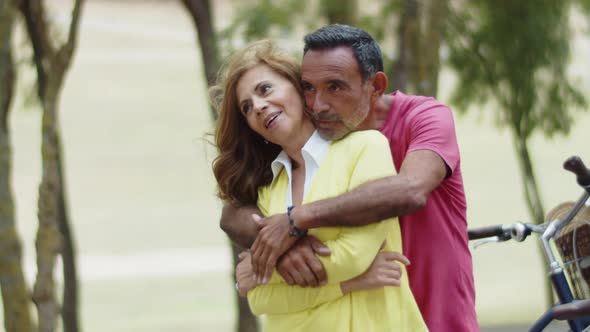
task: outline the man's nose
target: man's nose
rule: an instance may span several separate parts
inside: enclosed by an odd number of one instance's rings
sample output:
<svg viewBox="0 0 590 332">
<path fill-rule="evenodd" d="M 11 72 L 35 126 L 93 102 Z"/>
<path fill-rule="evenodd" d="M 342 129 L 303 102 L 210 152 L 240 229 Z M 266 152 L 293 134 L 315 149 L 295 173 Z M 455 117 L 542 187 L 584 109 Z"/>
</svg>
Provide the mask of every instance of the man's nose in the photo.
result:
<svg viewBox="0 0 590 332">
<path fill-rule="evenodd" d="M 313 97 L 311 108 L 312 113 L 318 113 L 329 110 L 329 104 L 325 102 L 321 94 L 320 93 L 316 93 Z"/>
</svg>

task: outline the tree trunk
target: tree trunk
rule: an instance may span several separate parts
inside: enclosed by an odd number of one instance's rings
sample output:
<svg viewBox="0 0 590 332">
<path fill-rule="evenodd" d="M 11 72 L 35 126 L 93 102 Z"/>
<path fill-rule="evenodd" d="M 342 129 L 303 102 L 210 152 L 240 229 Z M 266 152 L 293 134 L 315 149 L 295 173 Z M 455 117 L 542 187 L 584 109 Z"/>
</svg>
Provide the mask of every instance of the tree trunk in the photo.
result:
<svg viewBox="0 0 590 332">
<path fill-rule="evenodd" d="M 198 38 L 198 43 L 201 53 L 204 70 L 208 86 L 214 85 L 220 65 L 217 43 L 217 38 L 215 32 L 211 7 L 209 0 L 182 0 L 182 3 L 189 14 L 197 32 Z M 254 332 L 258 330 L 258 326 L 256 318 L 250 311 L 247 299 L 240 297 L 237 291 L 233 291 L 238 310 L 238 315 L 236 331 L 241 332 Z M 232 275 L 238 261 L 239 248 L 232 244 L 233 268 Z M 217 114 L 214 109 L 210 107 L 211 118 L 215 121 L 217 118 Z"/>
<path fill-rule="evenodd" d="M 57 255 L 62 254 L 64 278 L 64 303 L 61 312 L 65 332 L 78 332 L 77 280 L 74 247 L 67 212 L 64 185 L 64 175 L 62 163 L 61 142 L 58 117 L 58 102 L 65 75 L 71 63 L 77 40 L 81 10 L 84 0 L 76 0 L 72 12 L 67 41 L 58 47 L 54 46 L 48 33 L 50 29 L 46 21 L 43 3 L 39 0 L 23 0 L 21 10 L 26 22 L 28 34 L 31 40 L 37 73 L 37 93 L 43 109 L 41 150 L 43 171 L 39 190 L 38 213 L 39 225 L 36 241 L 38 272 L 33 291 L 33 300 L 37 306 L 40 331 L 54 331 L 57 323 L 57 316 L 60 312 L 55 293 L 54 269 Z"/>
<path fill-rule="evenodd" d="M 10 184 L 11 180 L 12 158 L 8 119 L 14 90 L 15 73 L 12 52 L 11 36 L 13 29 L 14 18 L 16 14 L 16 2 L 11 0 L 0 0 L 0 286 L 2 293 L 4 327 L 7 332 L 28 332 L 34 330 L 29 309 L 30 299 L 24 276 L 22 265 L 22 249 L 15 225 L 14 201 Z"/>
<path fill-rule="evenodd" d="M 544 223 L 544 218 L 545 214 L 538 187 L 528 147 L 527 139 L 522 137 L 517 137 L 515 141 L 515 145 L 517 149 L 519 163 L 522 175 L 524 191 L 528 209 L 533 217 L 535 225 Z"/>
<path fill-rule="evenodd" d="M 236 299 L 238 306 L 238 317 L 236 329 L 237 332 L 254 332 L 258 331 L 258 327 L 257 320 L 250 310 L 247 298 L 239 296 L 236 290 Z M 234 271 L 236 266 L 239 261 L 238 254 L 245 249 L 243 249 L 230 241 L 232 249 L 233 267 L 232 273 L 234 280 L 234 284 L 236 282 L 235 275 Z"/>
<path fill-rule="evenodd" d="M 42 98 L 43 110 L 41 150 L 42 154 L 42 179 L 39 188 L 38 214 L 39 224 L 36 243 L 37 253 L 38 274 L 34 289 L 33 296 L 34 301 L 37 305 L 39 313 L 39 327 L 41 331 L 54 331 L 57 315 L 61 312 L 65 332 L 78 332 L 77 277 L 74 246 L 67 211 L 64 187 L 64 178 L 62 160 L 62 153 L 58 114 L 58 96 L 62 86 L 61 75 L 50 76 L 59 78 L 55 80 L 49 79 L 45 88 L 46 94 Z M 55 295 L 54 266 L 58 254 L 62 254 L 64 284 L 63 295 L 63 306 L 61 311 Z"/>
<path fill-rule="evenodd" d="M 54 331 L 57 324 L 57 318 L 60 311 L 55 292 L 54 268 L 57 256 L 62 251 L 62 237 L 59 231 L 58 210 L 60 183 L 57 159 L 58 151 L 57 146 L 58 142 L 57 131 L 57 115 L 54 101 L 50 101 L 45 98 L 42 102 L 43 106 L 42 127 L 42 140 L 41 144 L 42 154 L 42 179 L 39 187 L 38 210 L 39 227 L 37 232 L 36 243 L 38 272 L 34 287 L 33 299 L 38 309 L 39 331 Z"/>
<path fill-rule="evenodd" d="M 64 178 L 62 161 L 61 140 L 59 129 L 57 102 L 57 95 L 44 97 L 44 103 L 42 133 L 42 159 L 43 171 L 42 180 L 39 190 L 39 209 L 38 216 L 40 225 L 37 235 L 37 251 L 39 272 L 33 293 L 35 302 L 39 309 L 39 326 L 41 331 L 54 331 L 57 315 L 61 311 L 64 331 L 69 332 L 78 332 L 77 295 L 77 277 L 74 246 L 67 212 L 64 185 Z M 53 279 L 55 260 L 58 254 L 62 254 L 64 284 L 63 295 L 63 305 L 61 310 L 55 297 L 55 283 Z M 47 89 L 56 93 L 62 88 L 60 83 L 49 81 L 56 86 Z"/>
<path fill-rule="evenodd" d="M 533 218 L 535 224 L 540 224 L 544 223 L 545 214 L 536 179 L 533 168 L 532 162 L 529 151 L 527 138 L 518 135 L 515 130 L 514 139 L 517 152 L 517 157 L 521 170 L 521 177 L 523 181 L 524 194 L 529 212 Z M 554 300 L 553 289 L 549 279 L 545 279 L 545 291 L 546 307 L 549 308 L 554 305 Z M 540 245 L 539 248 L 541 255 L 542 264 L 547 265 L 544 257 L 544 248 Z"/>
<path fill-rule="evenodd" d="M 402 12 L 398 28 L 398 43 L 397 47 L 398 57 L 392 73 L 388 73 L 393 89 L 426 96 L 436 96 L 438 85 L 438 74 L 440 70 L 440 61 L 439 52 L 448 13 L 448 0 L 434 0 L 428 1 L 404 0 Z"/>
<path fill-rule="evenodd" d="M 432 0 L 428 2 L 428 7 L 426 11 L 425 19 L 424 38 L 421 38 L 422 44 L 422 50 L 424 53 L 424 69 L 421 84 L 419 84 L 419 94 L 436 97 L 438 90 L 438 77 L 440 70 L 440 50 L 441 42 L 444 36 L 447 22 L 449 8 L 448 7 L 448 0 Z"/>
<path fill-rule="evenodd" d="M 210 4 L 208 0 L 182 0 L 183 4 L 189 13 L 198 34 L 198 41 L 201 51 L 203 65 L 208 86 L 214 85 L 219 67 L 219 57 L 217 45 L 217 40 L 214 28 L 212 13 Z M 210 109 L 212 118 L 215 120 L 217 118 L 217 114 L 212 107 Z"/>
<path fill-rule="evenodd" d="M 320 14 L 328 19 L 329 24 L 338 24 L 357 25 L 357 20 L 358 6 L 356 0 L 322 0 L 320 3 Z"/>
<path fill-rule="evenodd" d="M 418 39 L 419 31 L 415 31 L 419 29 L 418 8 L 417 0 L 404 0 L 397 33 L 398 37 L 397 54 L 398 54 L 396 63 L 392 67 L 392 72 L 387 73 L 393 90 L 399 90 L 408 92 L 408 85 L 412 78 L 412 66 L 415 61 L 413 52 L 416 50 L 415 44 Z"/>
<path fill-rule="evenodd" d="M 62 256 L 64 283 L 63 295 L 62 318 L 64 328 L 64 332 L 76 332 L 79 330 L 78 311 L 78 287 L 76 255 L 73 233 L 71 229 L 67 207 L 66 193 L 64 189 L 66 185 L 62 154 L 61 139 L 58 131 L 57 138 L 57 161 L 58 173 L 60 185 L 58 197 L 58 214 L 59 230 L 63 237 Z"/>
</svg>

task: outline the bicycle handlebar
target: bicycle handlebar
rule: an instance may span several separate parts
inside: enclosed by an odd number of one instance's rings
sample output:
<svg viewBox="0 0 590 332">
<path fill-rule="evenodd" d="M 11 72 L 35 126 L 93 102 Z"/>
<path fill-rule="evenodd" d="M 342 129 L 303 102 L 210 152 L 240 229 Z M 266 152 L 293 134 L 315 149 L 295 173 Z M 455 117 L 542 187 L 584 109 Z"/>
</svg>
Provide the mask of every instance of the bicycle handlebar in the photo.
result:
<svg viewBox="0 0 590 332">
<path fill-rule="evenodd" d="M 473 240 L 491 237 L 496 236 L 500 237 L 505 235 L 505 232 L 503 228 L 503 225 L 495 225 L 491 226 L 488 226 L 479 228 L 469 229 L 468 232 L 469 240 Z"/>
<path fill-rule="evenodd" d="M 590 193 L 590 170 L 584 164 L 580 157 L 576 156 L 572 156 L 565 161 L 563 167 L 567 170 L 575 174 L 577 179 L 578 184 L 583 187 Z"/>
<path fill-rule="evenodd" d="M 526 223 L 517 222 L 517 223 L 505 225 L 496 225 L 470 229 L 468 230 L 469 240 L 487 239 L 491 238 L 491 242 L 499 242 L 506 241 L 511 239 L 520 242 L 524 241 L 531 233 L 537 233 L 542 234 L 545 229 L 545 225 L 524 224 Z M 484 240 L 481 242 L 490 242 L 485 240 Z"/>
</svg>

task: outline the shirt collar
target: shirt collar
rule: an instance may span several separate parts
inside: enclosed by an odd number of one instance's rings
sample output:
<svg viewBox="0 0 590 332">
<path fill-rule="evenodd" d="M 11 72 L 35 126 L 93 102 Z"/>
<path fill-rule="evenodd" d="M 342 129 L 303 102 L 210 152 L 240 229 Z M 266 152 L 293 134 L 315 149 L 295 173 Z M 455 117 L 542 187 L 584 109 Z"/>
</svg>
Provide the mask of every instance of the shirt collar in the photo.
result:
<svg viewBox="0 0 590 332">
<path fill-rule="evenodd" d="M 307 163 L 310 162 L 314 164 L 312 167 L 318 168 L 331 141 L 325 139 L 320 136 L 318 131 L 316 130 L 308 140 L 302 149 L 303 157 L 307 167 Z M 291 161 L 286 152 L 283 149 L 271 164 L 273 176 L 273 182 L 279 174 L 282 168 L 285 168 L 290 178 L 291 178 Z"/>
</svg>

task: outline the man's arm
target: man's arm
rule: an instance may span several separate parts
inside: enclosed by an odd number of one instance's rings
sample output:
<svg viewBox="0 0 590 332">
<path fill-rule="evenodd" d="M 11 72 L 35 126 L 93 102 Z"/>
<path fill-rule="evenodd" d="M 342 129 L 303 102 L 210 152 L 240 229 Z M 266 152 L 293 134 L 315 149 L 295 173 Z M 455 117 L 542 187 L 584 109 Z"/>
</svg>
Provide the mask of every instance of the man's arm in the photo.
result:
<svg viewBox="0 0 590 332">
<path fill-rule="evenodd" d="M 327 279 L 326 272 L 320 260 L 316 255 L 323 256 L 327 256 L 331 254 L 330 249 L 321 242 L 312 236 L 308 235 L 299 241 L 283 255 L 277 263 L 276 269 L 288 285 L 298 285 L 302 287 L 317 287 L 325 284 Z M 402 264 L 406 266 L 410 264 L 409 260 L 399 252 L 389 252 L 391 262 L 390 266 L 391 270 L 396 271 L 401 276 Z M 399 276 L 398 278 L 398 286 L 399 284 Z"/>
<path fill-rule="evenodd" d="M 263 285 L 257 285 L 254 279 L 249 254 L 244 253 L 240 254 L 241 262 L 237 265 L 236 273 L 237 287 L 241 296 L 248 296 L 249 305 L 254 314 L 287 314 L 306 310 L 337 299 L 343 295 L 358 290 L 365 290 L 379 288 L 387 286 L 399 286 L 402 273 L 402 270 L 396 262 L 399 258 L 398 254 L 393 252 L 380 252 L 372 263 L 368 270 L 358 277 L 339 283 L 327 284 L 321 287 L 311 288 L 292 287 L 280 282 Z"/>
<path fill-rule="evenodd" d="M 258 208 L 254 206 L 249 206 L 237 207 L 227 203 L 223 208 L 220 223 L 220 228 L 227 234 L 230 239 L 239 245 L 244 248 L 250 248 L 256 238 L 261 227 L 254 219 L 252 215 L 255 214 L 261 216 L 263 215 Z"/>
<path fill-rule="evenodd" d="M 407 154 L 398 175 L 391 176 L 365 183 L 342 195 L 314 202 L 297 207 L 292 210 L 292 215 L 295 225 L 303 229 L 322 227 L 345 226 L 363 226 L 385 219 L 410 213 L 423 207 L 426 203 L 428 196 L 447 176 L 447 166 L 441 157 L 435 152 L 428 150 L 416 150 Z M 289 223 L 286 214 L 277 214 L 264 219 L 262 232 L 270 235 L 259 238 L 253 252 L 253 264 L 254 272 L 258 277 L 259 282 L 265 283 L 269 278 L 278 258 L 292 246 L 295 240 L 288 235 Z"/>
<path fill-rule="evenodd" d="M 428 150 L 416 150 L 407 154 L 398 175 L 391 176 L 369 182 L 339 196 L 322 200 L 307 204 L 293 210 L 293 218 L 297 226 L 304 229 L 337 226 L 363 226 L 381 220 L 410 213 L 423 207 L 426 203 L 428 196 L 445 178 L 447 174 L 447 166 L 441 157 L 435 152 Z"/>
</svg>

